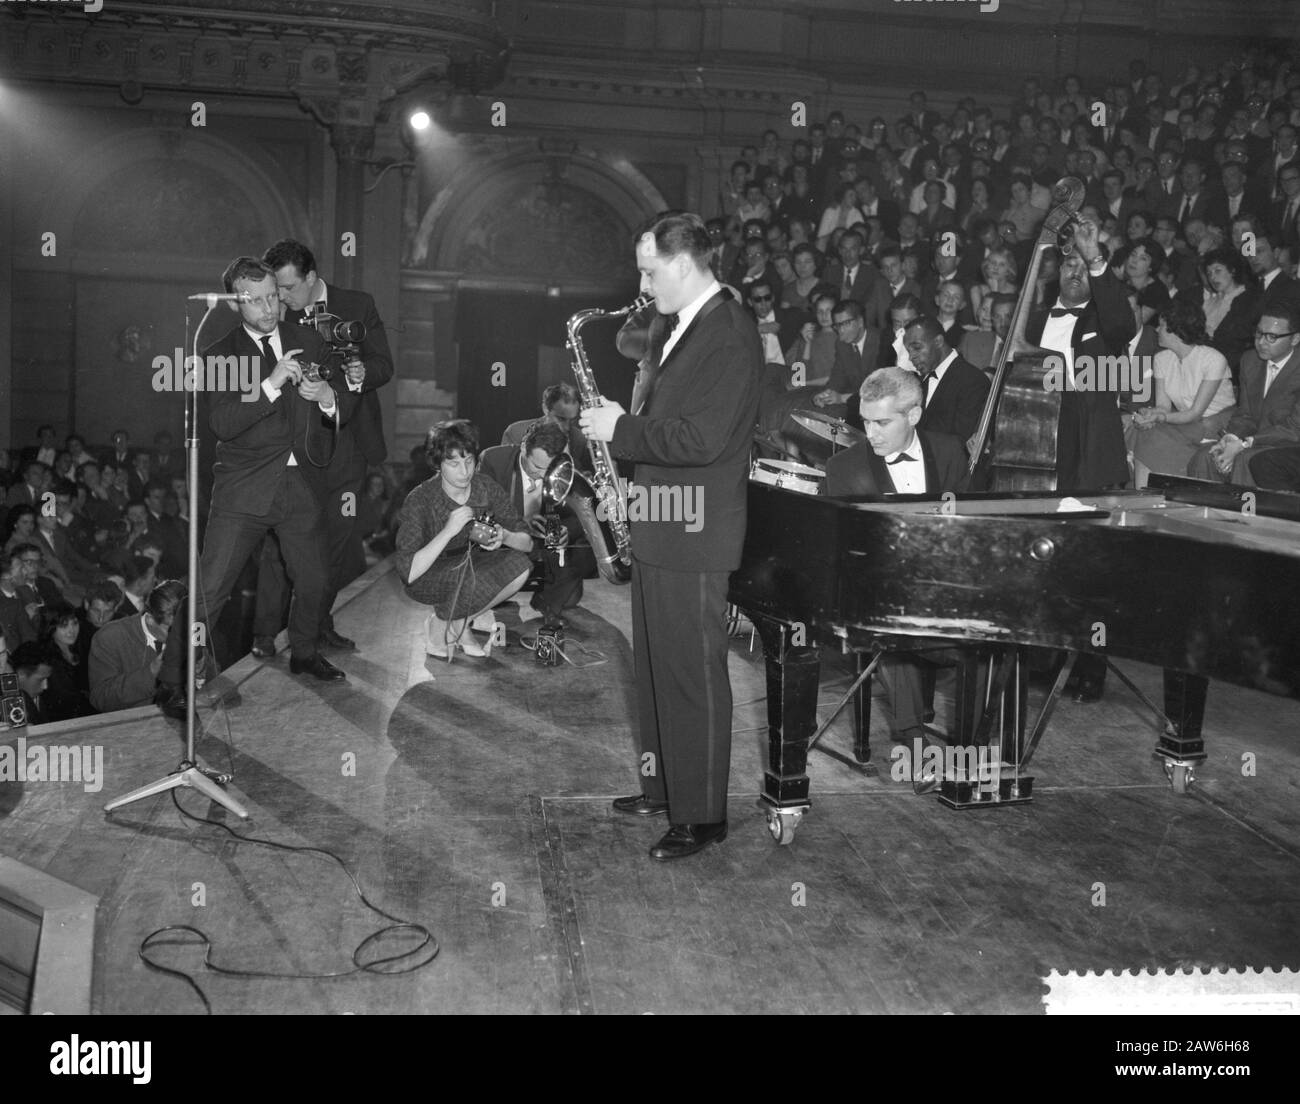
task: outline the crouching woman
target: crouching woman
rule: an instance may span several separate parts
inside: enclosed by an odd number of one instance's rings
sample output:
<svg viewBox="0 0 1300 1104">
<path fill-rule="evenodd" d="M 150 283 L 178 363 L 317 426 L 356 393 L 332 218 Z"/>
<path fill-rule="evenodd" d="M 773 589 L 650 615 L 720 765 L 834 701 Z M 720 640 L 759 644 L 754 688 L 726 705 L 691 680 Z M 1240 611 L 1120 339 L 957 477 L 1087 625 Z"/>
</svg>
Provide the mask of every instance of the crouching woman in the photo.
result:
<svg viewBox="0 0 1300 1104">
<path fill-rule="evenodd" d="M 395 556 L 396 569 L 410 597 L 434 609 L 426 624 L 427 654 L 450 660 L 457 646 L 469 656 L 488 656 L 492 646 L 491 609 L 520 590 L 530 575 L 532 538 L 505 491 L 486 475 L 477 474 L 478 430 L 469 420 L 440 422 L 429 431 L 426 446 L 429 464 L 436 474 L 409 493 L 399 512 Z M 475 534 L 474 520 L 491 515 L 491 525 Z M 475 626 L 488 630 L 487 643 L 481 643 L 473 636 Z"/>
</svg>

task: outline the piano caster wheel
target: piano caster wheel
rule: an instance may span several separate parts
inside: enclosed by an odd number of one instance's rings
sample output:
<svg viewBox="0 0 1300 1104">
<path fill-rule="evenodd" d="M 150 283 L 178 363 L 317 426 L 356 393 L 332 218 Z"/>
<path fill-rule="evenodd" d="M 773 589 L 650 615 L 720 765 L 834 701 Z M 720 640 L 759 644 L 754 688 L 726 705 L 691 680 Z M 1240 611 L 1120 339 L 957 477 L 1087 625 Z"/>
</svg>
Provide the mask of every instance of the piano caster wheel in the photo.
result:
<svg viewBox="0 0 1300 1104">
<path fill-rule="evenodd" d="M 789 845 L 793 841 L 795 833 L 804 813 L 800 810 L 782 812 L 774 810 L 768 812 L 768 830 L 777 844 L 783 846 Z"/>
<path fill-rule="evenodd" d="M 1174 793 L 1185 796 L 1195 779 L 1193 764 L 1172 762 L 1164 759 L 1163 764 L 1165 773 L 1170 782 Z"/>
</svg>

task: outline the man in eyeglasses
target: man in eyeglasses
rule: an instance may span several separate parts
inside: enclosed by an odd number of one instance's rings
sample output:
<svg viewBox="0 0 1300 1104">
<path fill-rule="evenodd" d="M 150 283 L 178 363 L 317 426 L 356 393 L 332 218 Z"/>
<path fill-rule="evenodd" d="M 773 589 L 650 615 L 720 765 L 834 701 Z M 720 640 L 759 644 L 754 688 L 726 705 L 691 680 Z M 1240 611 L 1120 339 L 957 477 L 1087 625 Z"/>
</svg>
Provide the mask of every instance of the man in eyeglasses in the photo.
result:
<svg viewBox="0 0 1300 1104">
<path fill-rule="evenodd" d="M 1257 486 L 1251 464 L 1261 451 L 1300 444 L 1300 357 L 1294 352 L 1300 341 L 1300 307 L 1269 304 L 1256 327 L 1253 349 L 1244 353 L 1241 360 L 1241 387 L 1236 410 L 1219 442 L 1201 446 L 1188 464 L 1188 474 L 1196 478 L 1250 486 Z"/>
</svg>

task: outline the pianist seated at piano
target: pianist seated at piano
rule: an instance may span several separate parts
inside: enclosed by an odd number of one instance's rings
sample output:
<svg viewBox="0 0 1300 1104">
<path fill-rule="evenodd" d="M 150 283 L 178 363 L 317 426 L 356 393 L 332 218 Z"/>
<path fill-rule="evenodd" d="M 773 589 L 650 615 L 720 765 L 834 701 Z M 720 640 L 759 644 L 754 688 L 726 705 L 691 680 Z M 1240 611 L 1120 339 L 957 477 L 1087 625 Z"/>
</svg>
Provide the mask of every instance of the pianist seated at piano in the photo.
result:
<svg viewBox="0 0 1300 1104">
<path fill-rule="evenodd" d="M 1217 440 L 1232 415 L 1235 401 L 1230 368 L 1223 354 L 1209 344 L 1201 305 L 1185 300 L 1173 300 L 1159 310 L 1156 334 L 1160 349 L 1153 360 L 1154 404 L 1136 411 L 1133 416 L 1133 464 L 1135 487 L 1146 487 L 1150 472 L 1182 476 L 1203 440 Z"/>
<path fill-rule="evenodd" d="M 939 497 L 944 493 L 965 491 L 968 479 L 967 453 L 962 441 L 954 436 L 917 429 L 921 416 L 922 387 L 916 374 L 897 367 L 885 367 L 874 371 L 861 386 L 859 404 L 867 440 L 834 455 L 827 463 L 826 494 L 833 497 L 903 494 Z M 927 667 L 948 666 L 957 660 L 953 649 L 942 649 L 923 656 L 905 652 L 889 652 L 881 657 L 877 676 L 881 692 L 883 712 L 895 740 L 914 752 L 915 747 L 943 742 L 925 727 L 924 718 L 933 703 L 927 699 L 924 675 Z M 935 788 L 936 780 L 913 778 L 913 788 L 919 795 Z"/>
<path fill-rule="evenodd" d="M 946 491 L 965 491 L 968 477 L 967 452 L 959 437 L 917 428 L 922 416 L 922 383 L 916 374 L 895 366 L 875 370 L 862 384 L 859 393 L 859 409 L 868 440 L 833 455 L 826 464 L 826 494 L 833 497 L 917 494 L 938 497 Z"/>
</svg>

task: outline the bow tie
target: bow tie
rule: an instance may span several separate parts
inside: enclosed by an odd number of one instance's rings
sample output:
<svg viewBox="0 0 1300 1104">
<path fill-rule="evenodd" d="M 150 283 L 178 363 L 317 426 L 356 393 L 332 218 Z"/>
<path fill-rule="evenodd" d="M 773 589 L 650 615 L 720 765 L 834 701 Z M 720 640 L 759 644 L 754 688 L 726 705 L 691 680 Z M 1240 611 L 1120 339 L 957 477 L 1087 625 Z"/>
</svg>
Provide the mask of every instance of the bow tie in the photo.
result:
<svg viewBox="0 0 1300 1104">
<path fill-rule="evenodd" d="M 885 461 L 889 465 L 893 465 L 905 462 L 914 462 L 917 458 L 905 452 L 903 452 L 893 459 Z"/>
<path fill-rule="evenodd" d="M 1051 318 L 1060 318 L 1068 315 L 1079 317 L 1084 312 L 1082 307 L 1069 308 L 1059 307 L 1054 307 L 1049 312 Z"/>
</svg>

